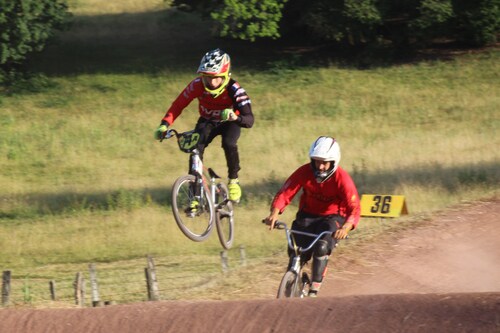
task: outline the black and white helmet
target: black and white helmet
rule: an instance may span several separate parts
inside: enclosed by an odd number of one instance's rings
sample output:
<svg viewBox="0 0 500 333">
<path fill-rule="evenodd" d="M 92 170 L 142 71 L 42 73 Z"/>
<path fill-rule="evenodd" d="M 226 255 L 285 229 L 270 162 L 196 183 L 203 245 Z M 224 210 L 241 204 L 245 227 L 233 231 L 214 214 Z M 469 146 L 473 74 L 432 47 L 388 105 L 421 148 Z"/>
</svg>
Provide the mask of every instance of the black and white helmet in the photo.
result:
<svg viewBox="0 0 500 333">
<path fill-rule="evenodd" d="M 225 52 L 218 48 L 217 49 L 207 52 L 203 57 L 198 68 L 197 72 L 203 76 L 216 77 L 222 77 L 223 81 L 221 85 L 214 89 L 207 86 L 203 80 L 203 82 L 206 91 L 210 93 L 215 98 L 222 94 L 222 93 L 229 82 L 231 73 L 230 72 L 231 63 L 230 56 Z"/>
<path fill-rule="evenodd" d="M 340 147 L 338 143 L 334 138 L 325 136 L 320 136 L 311 146 L 309 152 L 309 156 L 311 159 L 311 165 L 313 169 L 317 182 L 319 183 L 323 182 L 332 176 L 337 169 L 341 158 Z M 330 168 L 328 170 L 324 171 L 317 170 L 315 165 L 314 160 L 327 161 L 331 162 Z"/>
<path fill-rule="evenodd" d="M 225 52 L 218 48 L 213 50 L 206 53 L 203 57 L 201 61 L 197 72 L 201 74 L 209 75 L 214 76 L 220 76 L 225 74 L 229 74 L 230 68 L 230 59 L 229 55 Z"/>
</svg>

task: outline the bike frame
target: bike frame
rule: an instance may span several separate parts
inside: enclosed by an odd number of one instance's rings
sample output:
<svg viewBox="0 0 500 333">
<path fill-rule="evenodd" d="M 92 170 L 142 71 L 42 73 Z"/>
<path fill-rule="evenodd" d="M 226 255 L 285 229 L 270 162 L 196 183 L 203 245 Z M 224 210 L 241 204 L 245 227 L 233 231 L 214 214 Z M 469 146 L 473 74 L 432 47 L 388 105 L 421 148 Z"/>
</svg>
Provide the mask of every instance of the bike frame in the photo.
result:
<svg viewBox="0 0 500 333">
<path fill-rule="evenodd" d="M 163 135 L 160 141 L 171 138 L 175 136 L 180 150 L 190 155 L 188 175 L 181 176 L 175 180 L 172 190 L 173 200 L 172 208 L 175 220 L 182 232 L 189 238 L 194 241 L 202 241 L 208 238 L 215 224 L 221 245 L 228 250 L 232 245 L 234 237 L 234 216 L 232 203 L 229 199 L 227 186 L 218 180 L 220 178 L 213 169 L 204 167 L 203 161 L 200 157 L 200 152 L 197 148 L 200 136 L 194 130 L 180 133 L 173 129 L 169 129 Z M 189 192 L 187 193 L 189 201 L 196 200 L 198 204 L 195 212 L 186 212 L 188 219 L 203 216 L 208 213 L 207 217 L 201 217 L 201 223 L 196 223 L 192 225 L 194 229 L 187 225 L 179 212 L 179 208 L 177 205 L 177 191 L 187 182 L 189 182 Z M 201 232 L 192 230 L 201 230 L 206 224 L 206 230 Z M 203 222 L 204 219 L 208 223 Z"/>
<path fill-rule="evenodd" d="M 191 162 L 191 169 L 195 174 L 196 179 L 200 190 L 201 198 L 204 198 L 203 194 L 204 188 L 202 184 L 207 182 L 207 178 L 209 180 L 210 198 L 214 204 L 216 203 L 217 185 L 217 180 L 215 179 L 221 178 L 211 168 L 205 169 L 202 160 L 200 159 L 198 150 L 194 149 L 190 154 Z M 215 206 L 216 210 L 223 206 L 227 203 L 227 199 L 219 203 Z M 209 178 L 205 176 L 204 170 L 208 171 Z"/>
<path fill-rule="evenodd" d="M 192 172 L 196 178 L 197 190 L 199 191 L 200 201 L 201 207 L 204 207 L 205 203 L 203 202 L 204 198 L 204 190 L 203 183 L 207 183 L 203 172 L 204 168 L 203 162 L 199 156 L 199 151 L 195 148 L 190 154 L 191 167 L 189 171 L 190 173 Z M 210 192 L 211 190 L 210 196 L 213 203 L 215 199 L 213 192 L 214 188 L 214 181 L 216 180 L 211 179 L 210 188 Z"/>
</svg>

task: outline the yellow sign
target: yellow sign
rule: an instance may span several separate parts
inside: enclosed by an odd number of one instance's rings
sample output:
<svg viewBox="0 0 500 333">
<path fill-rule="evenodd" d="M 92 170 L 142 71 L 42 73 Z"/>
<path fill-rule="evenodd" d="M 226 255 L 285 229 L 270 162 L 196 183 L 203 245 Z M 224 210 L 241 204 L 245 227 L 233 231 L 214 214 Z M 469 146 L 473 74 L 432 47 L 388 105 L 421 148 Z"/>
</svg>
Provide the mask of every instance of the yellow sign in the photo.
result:
<svg viewBox="0 0 500 333">
<path fill-rule="evenodd" d="M 402 215 L 408 214 L 408 211 L 405 200 L 405 197 L 401 195 L 385 195 L 363 194 L 361 198 L 361 216 L 380 217 L 398 217 Z"/>
</svg>

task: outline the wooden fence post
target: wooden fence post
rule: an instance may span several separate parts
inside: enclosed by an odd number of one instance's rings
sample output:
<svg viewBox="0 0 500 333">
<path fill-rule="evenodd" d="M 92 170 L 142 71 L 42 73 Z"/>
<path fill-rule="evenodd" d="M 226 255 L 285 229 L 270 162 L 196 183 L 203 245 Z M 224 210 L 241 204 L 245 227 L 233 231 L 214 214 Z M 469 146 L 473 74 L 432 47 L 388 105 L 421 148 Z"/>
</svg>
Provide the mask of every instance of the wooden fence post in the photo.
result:
<svg viewBox="0 0 500 333">
<path fill-rule="evenodd" d="M 10 302 L 11 279 L 11 271 L 3 271 L 2 280 L 2 306 L 8 306 Z"/>
<path fill-rule="evenodd" d="M 220 252 L 221 258 L 222 269 L 223 273 L 225 273 L 227 272 L 229 268 L 228 261 L 228 254 L 226 250 L 224 250 Z"/>
<path fill-rule="evenodd" d="M 95 264 L 89 264 L 90 282 L 91 286 L 92 306 L 94 307 L 98 307 L 103 305 L 100 299 L 97 280 L 97 276 Z"/>
<path fill-rule="evenodd" d="M 239 249 L 240 255 L 240 265 L 242 266 L 246 266 L 246 254 L 245 247 L 244 245 L 240 245 Z"/>
<path fill-rule="evenodd" d="M 51 300 L 54 301 L 56 300 L 56 284 L 54 280 L 50 280 L 49 283 L 49 288 L 51 296 Z"/>
<path fill-rule="evenodd" d="M 158 283 L 156 275 L 156 271 L 153 258 L 149 255 L 148 254 L 147 259 L 148 266 L 145 270 L 146 279 L 148 295 L 148 300 L 152 301 L 156 301 L 160 299 Z"/>
<path fill-rule="evenodd" d="M 73 286 L 74 284 L 74 288 L 75 294 L 74 292 L 75 300 L 75 304 L 79 306 L 79 307 L 83 307 L 85 303 L 84 296 L 85 298 L 85 287 L 84 280 L 83 276 L 81 272 L 77 272 L 76 276 Z"/>
</svg>

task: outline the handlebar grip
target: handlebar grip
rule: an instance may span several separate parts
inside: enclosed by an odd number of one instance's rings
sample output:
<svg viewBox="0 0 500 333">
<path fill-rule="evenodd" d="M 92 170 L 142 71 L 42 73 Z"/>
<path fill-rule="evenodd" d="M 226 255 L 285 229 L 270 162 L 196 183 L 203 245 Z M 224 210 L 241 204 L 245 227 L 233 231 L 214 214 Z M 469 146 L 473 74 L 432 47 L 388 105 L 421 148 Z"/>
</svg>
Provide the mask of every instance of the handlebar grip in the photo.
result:
<svg viewBox="0 0 500 333">
<path fill-rule="evenodd" d="M 275 225 L 274 226 L 275 229 L 280 229 L 278 230 L 286 229 L 287 225 L 283 222 L 280 221 L 276 221 Z"/>
<path fill-rule="evenodd" d="M 274 229 L 280 229 L 278 230 L 286 229 L 287 226 L 286 223 L 280 221 L 276 221 L 274 225 Z M 266 223 L 266 219 L 262 219 L 261 222 L 265 224 Z"/>
<path fill-rule="evenodd" d="M 178 134 L 178 132 L 174 129 L 168 129 L 168 130 L 162 133 L 161 132 L 161 137 L 159 141 L 162 142 L 163 140 L 172 138 L 173 136 L 177 136 Z"/>
</svg>

